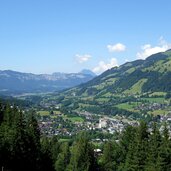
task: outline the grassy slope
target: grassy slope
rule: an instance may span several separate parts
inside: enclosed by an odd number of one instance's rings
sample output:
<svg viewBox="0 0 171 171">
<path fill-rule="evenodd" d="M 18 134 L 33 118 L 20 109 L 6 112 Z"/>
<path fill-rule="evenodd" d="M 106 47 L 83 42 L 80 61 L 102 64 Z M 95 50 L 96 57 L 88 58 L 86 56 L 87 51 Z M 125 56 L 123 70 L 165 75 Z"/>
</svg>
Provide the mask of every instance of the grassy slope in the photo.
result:
<svg viewBox="0 0 171 171">
<path fill-rule="evenodd" d="M 143 84 L 147 82 L 147 79 L 142 79 L 140 80 L 136 83 L 129 89 L 123 92 L 126 94 L 138 94 L 136 93 L 140 94 L 142 90 L 142 86 L 145 85 Z"/>
</svg>

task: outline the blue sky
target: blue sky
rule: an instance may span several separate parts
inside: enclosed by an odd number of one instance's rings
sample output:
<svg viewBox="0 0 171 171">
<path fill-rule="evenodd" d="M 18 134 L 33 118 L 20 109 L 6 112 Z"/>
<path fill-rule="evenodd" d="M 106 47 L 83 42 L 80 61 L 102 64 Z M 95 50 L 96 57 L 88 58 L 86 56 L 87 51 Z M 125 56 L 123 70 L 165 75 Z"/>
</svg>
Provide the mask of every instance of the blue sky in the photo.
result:
<svg viewBox="0 0 171 171">
<path fill-rule="evenodd" d="M 171 9 L 171 0 L 144 0 L 142 1 L 130 0 L 47 0 L 0 0 L 0 70 L 8 69 L 25 72 L 40 73 L 67 72 L 77 72 L 85 68 L 90 69 L 97 73 L 100 73 L 107 69 L 117 65 L 140 58 L 145 59 L 148 55 L 171 48 L 171 17 L 170 13 Z"/>
</svg>

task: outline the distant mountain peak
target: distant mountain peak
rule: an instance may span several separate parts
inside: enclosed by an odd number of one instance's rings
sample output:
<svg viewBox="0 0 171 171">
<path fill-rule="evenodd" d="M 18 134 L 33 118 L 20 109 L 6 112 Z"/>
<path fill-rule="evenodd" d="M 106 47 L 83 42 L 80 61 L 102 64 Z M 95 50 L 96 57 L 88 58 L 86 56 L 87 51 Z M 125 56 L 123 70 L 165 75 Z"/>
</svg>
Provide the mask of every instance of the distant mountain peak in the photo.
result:
<svg viewBox="0 0 171 171">
<path fill-rule="evenodd" d="M 90 70 L 88 69 L 83 69 L 80 73 L 93 76 L 96 76 L 96 74 Z"/>
</svg>

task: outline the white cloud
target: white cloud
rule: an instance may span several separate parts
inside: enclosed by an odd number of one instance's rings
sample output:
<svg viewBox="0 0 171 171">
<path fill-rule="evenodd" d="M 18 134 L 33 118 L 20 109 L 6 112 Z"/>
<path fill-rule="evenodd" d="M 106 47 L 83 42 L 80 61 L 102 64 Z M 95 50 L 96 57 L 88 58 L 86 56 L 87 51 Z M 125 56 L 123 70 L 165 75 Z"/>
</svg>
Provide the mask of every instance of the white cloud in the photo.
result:
<svg viewBox="0 0 171 171">
<path fill-rule="evenodd" d="M 137 59 L 145 59 L 149 56 L 156 53 L 161 52 L 163 52 L 171 48 L 171 44 L 170 44 L 163 39 L 163 38 L 162 36 L 159 40 L 159 42 L 158 46 L 151 47 L 153 46 L 150 44 L 146 44 L 141 47 L 142 51 L 137 53 Z"/>
<path fill-rule="evenodd" d="M 99 66 L 96 66 L 93 70 L 93 72 L 96 72 L 94 73 L 99 74 L 113 67 L 118 66 L 118 62 L 116 58 L 111 58 L 109 62 L 110 63 L 105 63 L 104 61 L 100 61 L 98 65 Z"/>
<path fill-rule="evenodd" d="M 75 57 L 76 55 L 76 59 L 78 63 L 83 63 L 88 61 L 91 57 L 91 55 L 87 54 L 82 55 L 76 54 Z"/>
<path fill-rule="evenodd" d="M 110 53 L 111 52 L 118 52 L 125 51 L 126 50 L 126 46 L 124 44 L 118 43 L 117 44 L 111 45 L 107 45 L 107 47 Z"/>
<path fill-rule="evenodd" d="M 129 59 L 125 59 L 125 62 L 129 62 Z"/>
</svg>

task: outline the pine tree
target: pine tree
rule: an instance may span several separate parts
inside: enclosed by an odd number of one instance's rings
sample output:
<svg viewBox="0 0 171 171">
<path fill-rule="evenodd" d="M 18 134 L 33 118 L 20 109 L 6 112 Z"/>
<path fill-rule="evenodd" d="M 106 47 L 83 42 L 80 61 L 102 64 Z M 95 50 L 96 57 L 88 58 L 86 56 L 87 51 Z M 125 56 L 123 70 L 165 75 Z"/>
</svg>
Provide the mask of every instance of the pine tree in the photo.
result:
<svg viewBox="0 0 171 171">
<path fill-rule="evenodd" d="M 66 141 L 65 143 L 62 143 L 62 145 L 60 147 L 61 152 L 59 154 L 57 159 L 55 163 L 55 170 L 57 171 L 61 170 L 59 171 L 65 171 L 69 163 L 70 157 L 69 145 Z"/>
<path fill-rule="evenodd" d="M 162 171 L 170 171 L 171 169 L 171 141 L 169 135 L 169 131 L 166 123 L 165 122 L 163 133 L 162 142 L 161 144 L 160 155 L 162 159 Z"/>
<path fill-rule="evenodd" d="M 137 129 L 136 134 L 134 140 L 130 143 L 126 158 L 126 160 L 124 168 L 125 171 L 144 171 L 145 167 L 147 153 L 148 145 L 148 137 L 149 135 L 147 125 L 145 122 L 141 122 L 139 127 Z"/>
<path fill-rule="evenodd" d="M 112 142 L 110 141 L 106 143 L 104 147 L 102 159 L 102 162 L 103 170 L 108 171 L 118 170 L 117 169 L 117 168 L 120 163 L 119 162 L 121 161 L 118 161 L 120 156 L 120 150 L 118 144 L 114 141 Z"/>
<path fill-rule="evenodd" d="M 40 165 L 40 169 L 41 171 L 45 171 L 49 170 L 47 171 L 52 171 L 54 170 L 53 166 L 53 162 L 51 150 L 51 146 L 50 139 L 46 137 L 42 137 L 41 140 L 41 154 L 40 158 L 41 156 Z"/>
<path fill-rule="evenodd" d="M 35 113 L 33 111 L 29 113 L 27 113 L 27 125 L 26 129 L 27 133 L 27 155 L 28 161 L 27 159 L 28 165 L 28 169 L 31 170 L 38 170 L 40 162 L 40 132 L 39 128 L 38 123 L 35 117 Z"/>
<path fill-rule="evenodd" d="M 60 149 L 60 143 L 58 141 L 58 137 L 57 136 L 53 136 L 51 139 L 50 143 L 51 145 L 51 151 L 53 163 L 55 164 L 56 161 L 60 150 L 59 147 Z"/>
<path fill-rule="evenodd" d="M 6 169 L 10 169 L 12 161 L 13 148 L 11 147 L 13 147 L 14 137 L 14 133 L 15 133 L 13 129 L 7 125 L 6 124 L 4 121 L 0 126 L 0 164 L 1 168 L 2 166 Z"/>
<path fill-rule="evenodd" d="M 120 170 L 122 170 L 126 161 L 126 156 L 128 152 L 129 148 L 131 148 L 131 146 L 134 141 L 135 136 L 136 132 L 136 128 L 132 126 L 127 126 L 123 132 L 120 139 L 119 143 L 120 151 L 120 155 L 118 160 L 120 164 L 119 163 L 120 167 L 119 165 Z"/>
<path fill-rule="evenodd" d="M 124 165 L 123 164 L 119 167 L 119 171 L 137 171 L 137 159 L 135 153 L 137 149 L 136 150 L 136 145 L 135 138 L 129 145 L 128 150 L 126 154 L 126 159 Z"/>
<path fill-rule="evenodd" d="M 26 123 L 23 112 L 19 111 L 15 113 L 14 123 L 13 126 L 14 132 L 14 136 L 12 148 L 13 152 L 13 163 L 12 163 L 14 171 L 15 170 L 22 170 L 26 168 L 27 164 L 27 150 L 28 152 L 27 140 L 28 136 L 27 138 L 26 125 Z"/>
<path fill-rule="evenodd" d="M 156 123 L 153 123 L 153 127 L 152 132 L 149 138 L 149 141 L 147 157 L 146 168 L 145 170 L 147 171 L 151 171 L 153 170 L 158 171 L 162 171 L 161 164 L 162 166 L 162 157 L 161 159 L 160 154 L 161 138 L 162 138 L 160 134 L 159 129 L 157 127 Z"/>
<path fill-rule="evenodd" d="M 94 159 L 94 152 L 91 144 L 89 143 L 88 136 L 85 132 L 82 132 L 78 137 L 78 138 L 72 148 L 71 153 L 71 157 L 69 165 L 67 169 L 69 171 L 90 171 L 95 170 L 95 164 L 96 164 Z"/>
</svg>

